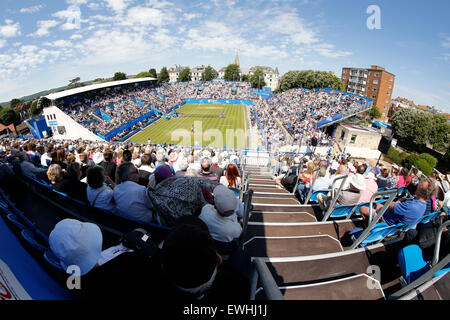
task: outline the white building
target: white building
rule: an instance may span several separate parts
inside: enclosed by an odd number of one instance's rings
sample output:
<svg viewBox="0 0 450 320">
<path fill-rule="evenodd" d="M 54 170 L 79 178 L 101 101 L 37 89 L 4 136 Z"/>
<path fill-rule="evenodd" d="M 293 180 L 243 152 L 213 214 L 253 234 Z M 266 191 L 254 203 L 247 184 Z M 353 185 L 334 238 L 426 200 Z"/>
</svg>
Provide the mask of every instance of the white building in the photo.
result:
<svg viewBox="0 0 450 320">
<path fill-rule="evenodd" d="M 272 91 L 275 91 L 278 86 L 280 81 L 280 77 L 279 73 L 278 68 L 273 69 L 273 68 L 265 66 L 256 66 L 250 68 L 248 74 L 251 78 L 255 71 L 259 69 L 263 72 L 264 76 L 264 81 L 266 84 L 266 86 L 270 87 Z"/>
<path fill-rule="evenodd" d="M 179 65 L 175 65 L 168 70 L 169 76 L 169 82 L 172 83 L 177 82 L 178 80 L 179 75 L 182 70 L 189 67 Z"/>
</svg>

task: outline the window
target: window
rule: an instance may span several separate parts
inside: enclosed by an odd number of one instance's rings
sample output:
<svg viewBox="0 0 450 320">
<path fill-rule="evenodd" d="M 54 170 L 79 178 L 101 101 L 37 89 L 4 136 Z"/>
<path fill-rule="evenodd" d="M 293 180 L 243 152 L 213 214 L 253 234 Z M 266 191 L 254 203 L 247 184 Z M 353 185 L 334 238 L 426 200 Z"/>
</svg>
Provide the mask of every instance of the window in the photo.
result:
<svg viewBox="0 0 450 320">
<path fill-rule="evenodd" d="M 376 77 L 380 77 L 380 73 L 375 73 L 374 76 Z"/>
<path fill-rule="evenodd" d="M 352 135 L 350 140 L 350 144 L 354 144 L 356 140 L 357 136 L 358 135 Z"/>
<path fill-rule="evenodd" d="M 385 111 L 387 108 L 387 106 L 384 106 Z"/>
<path fill-rule="evenodd" d="M 376 95 L 372 95 L 371 97 L 372 99 L 376 99 L 377 96 Z"/>
<path fill-rule="evenodd" d="M 343 77 L 341 78 L 345 80 L 346 78 L 346 76 L 341 76 Z"/>
<path fill-rule="evenodd" d="M 379 84 L 379 81 L 374 79 L 373 82 L 373 84 Z"/>
<path fill-rule="evenodd" d="M 389 98 L 386 98 L 386 103 L 390 102 L 389 101 Z"/>
<path fill-rule="evenodd" d="M 371 72 L 368 72 L 368 75 L 371 76 Z"/>
<path fill-rule="evenodd" d="M 344 69 L 343 72 L 345 75 L 347 72 L 347 70 Z"/>
<path fill-rule="evenodd" d="M 388 87 L 390 90 L 392 88 L 392 84 L 389 84 Z"/>
<path fill-rule="evenodd" d="M 340 140 L 344 140 L 345 136 L 345 131 L 342 131 L 341 134 Z"/>
<path fill-rule="evenodd" d="M 373 87 L 372 90 L 372 91 L 376 92 L 378 88 L 377 87 Z"/>
<path fill-rule="evenodd" d="M 382 117 L 385 117 L 386 114 L 384 113 L 382 113 Z"/>
<path fill-rule="evenodd" d="M 393 81 L 393 77 L 390 77 L 390 81 L 392 82 Z"/>
</svg>

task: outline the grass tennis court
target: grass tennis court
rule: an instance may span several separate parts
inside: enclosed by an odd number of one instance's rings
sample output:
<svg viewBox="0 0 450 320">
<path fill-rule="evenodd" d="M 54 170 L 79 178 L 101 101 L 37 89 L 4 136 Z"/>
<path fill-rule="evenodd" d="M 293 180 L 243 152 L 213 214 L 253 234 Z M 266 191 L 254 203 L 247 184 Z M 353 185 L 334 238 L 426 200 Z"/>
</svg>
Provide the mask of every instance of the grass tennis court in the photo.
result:
<svg viewBox="0 0 450 320">
<path fill-rule="evenodd" d="M 222 147 L 247 148 L 245 106 L 241 105 L 205 104 L 186 104 L 177 110 L 179 118 L 173 118 L 167 121 L 164 116 L 154 124 L 151 125 L 129 139 L 130 142 L 145 143 L 150 139 L 152 143 L 162 144 L 161 143 L 184 145 L 193 145 L 217 147 Z M 224 114 L 226 118 L 220 118 L 220 114 Z M 191 131 L 194 125 L 194 132 Z M 184 117 L 180 116 L 184 113 Z"/>
</svg>

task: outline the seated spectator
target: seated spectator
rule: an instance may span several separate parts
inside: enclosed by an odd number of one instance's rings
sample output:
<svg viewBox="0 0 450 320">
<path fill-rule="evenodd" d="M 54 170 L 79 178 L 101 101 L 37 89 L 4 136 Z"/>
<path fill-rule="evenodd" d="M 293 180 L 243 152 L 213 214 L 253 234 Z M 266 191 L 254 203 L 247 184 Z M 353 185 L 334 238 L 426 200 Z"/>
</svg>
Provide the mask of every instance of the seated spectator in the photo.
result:
<svg viewBox="0 0 450 320">
<path fill-rule="evenodd" d="M 149 178 L 152 172 L 153 174 L 154 170 L 150 165 L 151 163 L 151 156 L 148 154 L 144 154 L 141 158 L 141 166 L 138 170 L 139 174 L 139 179 L 138 184 L 142 185 L 143 186 L 148 186 L 149 182 Z"/>
<path fill-rule="evenodd" d="M 66 173 L 63 177 L 63 180 L 53 186 L 57 190 L 66 194 L 70 197 L 76 199 L 86 202 L 88 202 L 86 190 L 87 190 L 87 184 L 80 181 L 81 174 L 80 167 L 79 163 L 73 162 L 67 168 Z"/>
<path fill-rule="evenodd" d="M 229 187 L 237 189 L 241 186 L 241 179 L 239 171 L 237 165 L 234 163 L 230 163 L 226 168 L 225 175 L 220 177 L 220 183 L 227 187 Z"/>
<path fill-rule="evenodd" d="M 241 300 L 247 300 L 250 293 L 249 271 L 250 260 L 247 254 L 240 250 L 236 250 L 225 262 L 217 252 L 214 241 L 208 231 L 207 227 L 200 219 L 193 217 L 182 217 L 165 241 L 161 253 L 160 265 L 163 272 L 163 277 L 157 277 L 161 288 L 166 288 L 162 292 L 158 290 L 158 294 L 166 299 L 172 299 L 176 301 L 211 301 L 218 302 L 231 298 Z"/>
<path fill-rule="evenodd" d="M 317 179 L 315 179 L 312 192 L 323 190 L 329 190 L 331 187 L 332 181 L 326 176 L 327 166 L 322 165 L 319 170 Z"/>
<path fill-rule="evenodd" d="M 215 174 L 219 177 L 219 179 L 223 176 L 224 172 L 224 169 L 220 167 L 219 166 L 219 160 L 217 156 L 214 156 L 211 160 L 212 165 L 211 166 L 211 172 Z"/>
<path fill-rule="evenodd" d="M 26 152 L 24 151 L 23 151 L 18 153 L 18 158 L 20 162 L 20 166 L 22 174 L 24 174 L 28 176 L 33 177 L 40 179 L 42 179 L 45 175 L 46 169 L 40 168 L 35 167 L 33 163 L 32 163 L 28 160 L 28 156 Z"/>
<path fill-rule="evenodd" d="M 79 266 L 81 288 L 73 291 L 79 297 L 86 300 L 103 299 L 110 301 L 116 299 L 118 290 L 127 293 L 124 299 L 136 300 L 148 295 L 148 291 L 152 284 L 151 279 L 153 275 L 149 271 L 152 267 L 149 257 L 131 250 L 120 244 L 102 251 L 103 237 L 101 230 L 97 225 L 90 223 L 85 223 L 72 219 L 65 219 L 56 224 L 49 237 L 49 244 L 52 251 L 59 260 L 63 269 L 69 273 L 68 266 Z"/>
<path fill-rule="evenodd" d="M 299 182 L 297 188 L 299 195 L 300 200 L 303 204 L 306 199 L 306 197 L 309 191 L 311 179 L 312 179 L 312 171 L 314 170 L 314 166 L 313 162 L 308 162 L 307 164 L 307 168 L 300 174 L 299 178 Z"/>
<path fill-rule="evenodd" d="M 367 174 L 367 175 L 365 179 L 366 188 L 365 189 L 361 191 L 361 195 L 358 204 L 365 202 L 369 202 L 374 194 L 378 192 L 378 186 L 376 182 L 375 172 L 371 171 Z M 360 175 L 363 170 L 365 171 L 364 165 L 360 165 L 358 168 L 358 173 L 360 173 Z"/>
<path fill-rule="evenodd" d="M 106 182 L 114 186 L 114 182 L 113 182 L 110 177 L 104 175 L 105 171 L 103 167 L 97 166 L 88 169 L 87 174 L 87 181 L 88 185 L 87 192 L 87 197 L 89 202 L 91 206 L 97 208 L 110 212 L 115 212 L 114 193 L 112 189 L 103 183 Z"/>
<path fill-rule="evenodd" d="M 234 193 L 223 185 L 216 186 L 213 191 L 214 201 L 214 206 L 209 204 L 208 204 L 203 207 L 199 218 L 206 223 L 211 235 L 215 240 L 223 242 L 229 242 L 239 237 L 242 231 L 241 225 L 237 222 L 236 217 L 231 217 L 235 212 L 237 205 L 237 200 Z"/>
<path fill-rule="evenodd" d="M 63 177 L 62 171 L 60 166 L 56 164 L 53 164 L 48 168 L 47 173 L 48 178 L 53 187 L 54 187 L 54 185 L 62 181 Z"/>
<path fill-rule="evenodd" d="M 219 182 L 219 177 L 211 171 L 211 169 L 212 163 L 210 158 L 203 158 L 201 162 L 201 169 L 199 173 L 199 176 L 205 178 L 212 181 Z"/>
<path fill-rule="evenodd" d="M 389 189 L 392 188 L 396 188 L 398 184 L 399 178 L 398 173 L 399 175 L 399 170 L 398 166 L 394 165 L 393 165 L 388 182 L 387 188 Z"/>
<path fill-rule="evenodd" d="M 416 192 L 416 197 L 413 199 L 409 199 L 403 198 L 390 204 L 383 216 L 385 222 L 390 225 L 400 224 L 413 225 L 424 215 L 427 207 L 426 201 L 432 194 L 434 190 L 434 187 L 429 179 L 427 179 L 421 182 Z M 369 207 L 362 207 L 360 211 L 364 221 L 368 223 L 369 217 Z M 377 204 L 376 209 L 378 212 L 383 206 L 383 204 Z"/>
<path fill-rule="evenodd" d="M 412 197 L 414 197 L 418 187 L 419 183 L 419 178 L 417 176 L 413 176 L 410 183 L 407 187 L 409 194 Z"/>
<path fill-rule="evenodd" d="M 51 154 L 53 151 L 53 144 L 50 143 L 47 147 L 46 151 L 47 151 L 46 153 L 42 154 L 41 159 L 41 164 L 43 167 L 47 167 L 51 164 L 52 158 L 51 159 Z"/>
<path fill-rule="evenodd" d="M 409 172 L 408 169 L 403 167 L 400 171 L 398 178 L 397 185 L 396 187 L 398 188 L 402 187 L 406 187 L 409 182 L 410 182 L 409 175 L 408 176 Z"/>
<path fill-rule="evenodd" d="M 148 186 L 149 186 L 153 188 L 157 185 L 164 180 L 173 176 L 173 172 L 168 164 L 162 164 L 164 165 L 159 165 L 155 170 L 153 174 L 149 177 L 149 181 Z"/>
<path fill-rule="evenodd" d="M 112 150 L 110 149 L 106 149 L 103 154 L 103 160 L 100 165 L 104 168 L 105 172 L 105 175 L 109 177 L 112 180 L 116 179 L 115 178 L 115 174 L 117 166 L 113 158 L 114 154 Z"/>
<path fill-rule="evenodd" d="M 365 190 L 366 186 L 364 177 L 360 174 L 356 174 L 351 177 L 349 184 L 349 188 L 341 192 L 337 199 L 336 205 L 342 205 L 347 206 L 356 205 L 359 200 L 361 195 L 361 191 Z M 322 210 L 327 211 L 332 201 L 332 196 L 326 196 L 323 194 L 319 194 L 317 197 L 320 206 Z"/>
<path fill-rule="evenodd" d="M 114 199 L 116 204 L 117 214 L 123 217 L 146 223 L 151 223 L 153 220 L 152 208 L 153 208 L 151 201 L 148 196 L 145 187 L 138 184 L 139 178 L 138 170 L 136 168 L 131 162 L 124 162 L 117 168 L 118 184 L 114 189 Z"/>
<path fill-rule="evenodd" d="M 377 180 L 376 180 L 378 188 L 388 188 L 388 187 L 389 169 L 384 167 L 384 168 L 381 169 L 381 174 L 377 176 Z"/>
</svg>

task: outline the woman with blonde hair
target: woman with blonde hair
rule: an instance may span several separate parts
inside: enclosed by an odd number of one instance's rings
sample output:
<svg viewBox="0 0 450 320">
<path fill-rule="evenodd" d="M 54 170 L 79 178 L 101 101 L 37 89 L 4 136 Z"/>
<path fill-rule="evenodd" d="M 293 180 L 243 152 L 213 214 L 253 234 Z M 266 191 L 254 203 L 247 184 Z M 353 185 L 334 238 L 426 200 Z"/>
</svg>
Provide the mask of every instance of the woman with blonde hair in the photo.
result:
<svg viewBox="0 0 450 320">
<path fill-rule="evenodd" d="M 57 164 L 52 164 L 47 171 L 47 176 L 52 185 L 53 186 L 61 181 L 62 181 L 63 177 L 61 166 Z"/>
</svg>

